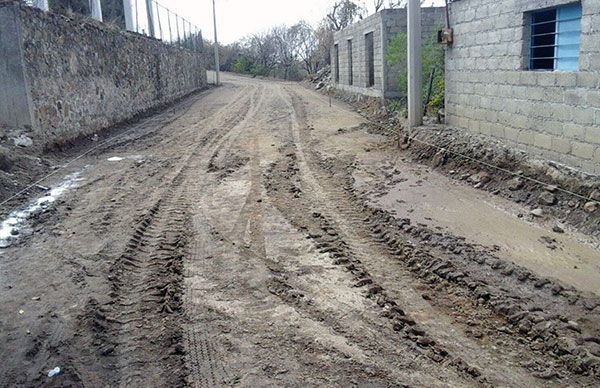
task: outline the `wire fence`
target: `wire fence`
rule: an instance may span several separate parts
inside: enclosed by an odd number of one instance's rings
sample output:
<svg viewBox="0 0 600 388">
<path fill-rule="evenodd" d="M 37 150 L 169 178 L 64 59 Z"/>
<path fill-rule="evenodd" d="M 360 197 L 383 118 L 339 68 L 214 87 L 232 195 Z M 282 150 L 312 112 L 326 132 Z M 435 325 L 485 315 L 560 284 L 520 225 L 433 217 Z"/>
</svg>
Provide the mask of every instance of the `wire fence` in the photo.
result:
<svg viewBox="0 0 600 388">
<path fill-rule="evenodd" d="M 192 50 L 198 50 L 201 48 L 202 40 L 201 30 L 184 18 L 158 2 L 153 0 L 131 0 L 131 12 L 133 19 L 133 31 L 165 41 Z"/>
<path fill-rule="evenodd" d="M 60 12 L 73 12 L 88 16 L 100 21 L 109 22 L 127 30 L 158 39 L 179 47 L 198 51 L 202 50 L 202 34 L 199 28 L 180 15 L 155 0 L 115 0 L 111 2 L 103 2 L 112 6 L 107 9 L 102 9 L 100 0 L 81 0 L 77 1 L 55 0 L 23 0 L 24 4 L 47 11 Z"/>
</svg>

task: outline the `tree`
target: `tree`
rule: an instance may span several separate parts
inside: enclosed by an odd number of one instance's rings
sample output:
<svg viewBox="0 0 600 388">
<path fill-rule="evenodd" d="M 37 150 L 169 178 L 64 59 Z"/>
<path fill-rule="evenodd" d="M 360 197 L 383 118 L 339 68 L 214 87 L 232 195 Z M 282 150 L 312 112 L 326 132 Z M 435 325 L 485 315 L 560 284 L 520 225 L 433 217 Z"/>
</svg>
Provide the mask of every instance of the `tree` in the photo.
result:
<svg viewBox="0 0 600 388">
<path fill-rule="evenodd" d="M 358 18 L 362 18 L 365 12 L 363 7 L 351 0 L 338 0 L 334 4 L 327 14 L 325 19 L 330 30 L 337 31 L 344 29 L 351 24 Z"/>
<path fill-rule="evenodd" d="M 422 46 L 422 71 L 423 77 L 422 81 L 423 97 L 427 97 L 427 90 L 429 86 L 429 76 L 433 73 L 431 101 L 429 101 L 428 108 L 439 108 L 443 106 L 444 102 L 445 83 L 444 70 L 445 53 L 443 46 L 437 43 L 437 35 L 433 33 Z M 393 66 L 398 75 L 397 82 L 401 93 L 406 97 L 408 90 L 407 63 L 407 33 L 398 33 L 392 37 L 385 56 L 386 61 L 389 65 Z"/>
<path fill-rule="evenodd" d="M 330 50 L 333 45 L 334 41 L 333 36 L 333 32 L 327 27 L 326 23 L 322 23 L 315 32 L 315 37 L 317 41 L 316 56 L 321 64 L 321 66 L 331 63 L 331 52 Z"/>
<path fill-rule="evenodd" d="M 296 61 L 297 55 L 296 56 L 297 33 L 298 33 L 297 29 L 289 28 L 285 26 L 280 26 L 272 29 L 273 37 L 275 44 L 279 66 L 284 70 L 284 79 L 289 79 L 290 70 Z"/>
<path fill-rule="evenodd" d="M 320 61 L 318 57 L 318 44 L 317 37 L 313 28 L 305 21 L 301 21 L 292 27 L 291 28 L 292 32 L 291 36 L 294 40 L 293 44 L 297 57 L 301 59 L 304 68 L 308 74 L 315 74 L 320 65 Z"/>
<path fill-rule="evenodd" d="M 255 33 L 244 41 L 244 46 L 249 53 L 254 59 L 257 62 L 263 67 L 264 72 L 268 73 L 277 65 L 277 49 L 272 32 L 271 30 L 267 32 Z"/>
<path fill-rule="evenodd" d="M 376 13 L 384 6 L 385 0 L 373 0 L 373 2 L 375 13 Z"/>
</svg>

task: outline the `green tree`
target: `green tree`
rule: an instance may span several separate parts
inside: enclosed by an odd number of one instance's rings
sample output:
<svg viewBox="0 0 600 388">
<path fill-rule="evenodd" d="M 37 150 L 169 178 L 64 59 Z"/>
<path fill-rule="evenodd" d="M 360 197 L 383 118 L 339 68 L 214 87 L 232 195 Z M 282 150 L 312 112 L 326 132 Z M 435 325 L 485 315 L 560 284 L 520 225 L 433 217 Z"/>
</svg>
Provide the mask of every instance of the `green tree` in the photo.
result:
<svg viewBox="0 0 600 388">
<path fill-rule="evenodd" d="M 429 86 L 430 74 L 434 72 L 431 97 L 427 108 L 432 109 L 442 108 L 444 104 L 445 82 L 445 69 L 444 67 L 445 59 L 444 47 L 437 43 L 437 35 L 433 34 L 424 43 L 422 47 L 422 94 L 425 102 Z M 392 37 L 385 56 L 386 62 L 398 73 L 397 82 L 401 94 L 406 97 L 408 93 L 407 54 L 407 33 L 398 33 Z"/>
</svg>

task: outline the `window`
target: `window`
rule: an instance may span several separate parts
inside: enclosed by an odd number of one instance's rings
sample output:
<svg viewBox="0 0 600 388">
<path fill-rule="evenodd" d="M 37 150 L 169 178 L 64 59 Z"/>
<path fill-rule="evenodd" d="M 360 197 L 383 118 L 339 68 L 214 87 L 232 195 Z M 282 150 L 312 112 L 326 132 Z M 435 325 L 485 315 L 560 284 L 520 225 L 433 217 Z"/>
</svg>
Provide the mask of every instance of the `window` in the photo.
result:
<svg viewBox="0 0 600 388">
<path fill-rule="evenodd" d="M 366 87 L 370 87 L 374 86 L 375 82 L 375 78 L 374 55 L 374 43 L 373 34 L 372 32 L 365 35 L 365 44 L 366 58 L 367 80 Z"/>
<path fill-rule="evenodd" d="M 348 53 L 348 63 L 349 67 L 348 76 L 348 83 L 349 85 L 353 85 L 353 56 L 352 41 L 351 39 L 347 41 Z"/>
<path fill-rule="evenodd" d="M 530 59 L 529 67 L 532 70 L 561 70 L 574 71 L 578 70 L 580 33 L 581 33 L 581 4 L 578 3 L 531 13 L 531 22 Z"/>
<path fill-rule="evenodd" d="M 334 65 L 335 63 L 334 69 L 335 79 L 335 83 L 339 83 L 339 47 L 336 43 L 334 46 Z"/>
</svg>

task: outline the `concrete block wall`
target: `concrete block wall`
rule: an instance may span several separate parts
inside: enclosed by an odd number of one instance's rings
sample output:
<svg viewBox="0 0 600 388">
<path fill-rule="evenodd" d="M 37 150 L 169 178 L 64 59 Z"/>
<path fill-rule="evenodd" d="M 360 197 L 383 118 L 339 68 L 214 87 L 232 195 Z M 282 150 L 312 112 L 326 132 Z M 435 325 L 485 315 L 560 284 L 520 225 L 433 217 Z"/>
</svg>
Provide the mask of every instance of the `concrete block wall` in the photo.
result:
<svg viewBox="0 0 600 388">
<path fill-rule="evenodd" d="M 383 60 L 383 52 L 384 46 L 382 40 L 382 13 L 377 13 L 366 18 L 334 34 L 334 45 L 338 45 L 339 59 L 339 69 L 332 68 L 332 71 L 339 72 L 339 81 L 336 85 L 337 88 L 345 91 L 363 94 L 374 97 L 383 97 Z M 367 65 L 366 34 L 373 33 L 375 81 L 373 87 L 367 87 L 368 78 Z M 353 81 L 351 86 L 349 83 L 349 68 L 348 41 L 352 41 L 352 67 Z M 332 47 L 332 63 L 335 63 L 335 51 Z"/>
<path fill-rule="evenodd" d="M 385 54 L 390 41 L 395 34 L 406 31 L 407 22 L 406 9 L 386 9 L 370 16 L 334 34 L 334 45 L 338 44 L 339 54 L 339 81 L 336 85 L 337 89 L 374 97 L 385 98 L 400 97 L 397 83 L 398 72 L 402 69 L 398 66 L 390 67 L 385 60 Z M 444 25 L 445 7 L 423 7 L 422 12 L 422 35 L 423 41 L 429 39 L 437 27 Z M 368 78 L 366 54 L 365 37 L 369 33 L 373 33 L 374 40 L 375 84 L 371 87 L 366 87 Z M 352 57 L 353 79 L 352 86 L 349 81 L 349 71 L 348 40 L 352 40 L 353 44 Z M 332 63 L 335 63 L 335 51 L 332 47 Z M 334 65 L 333 72 L 337 71 Z"/>
<path fill-rule="evenodd" d="M 498 138 L 538 156 L 560 162 L 586 172 L 596 174 L 600 173 L 600 0 L 581 0 L 582 10 L 579 71 L 527 71 L 528 64 L 529 28 L 526 12 L 573 3 L 573 0 L 505 0 L 500 3 L 495 0 L 455 0 L 450 7 L 450 17 L 454 33 L 454 43 L 446 52 L 446 118 L 447 124 Z"/>
<path fill-rule="evenodd" d="M 0 87 L 0 123 L 12 126 L 31 128 L 31 136 L 41 144 L 60 142 L 92 133 L 174 100 L 206 86 L 206 72 L 202 53 L 177 48 L 153 39 L 80 17 L 70 18 L 9 2 L 0 2 L 0 53 L 5 54 L 0 56 L 0 84 L 10 83 L 12 89 L 7 93 Z M 18 112 L 18 117 L 3 114 L 8 109 Z M 15 22 L 4 23 L 7 19 Z"/>
</svg>

